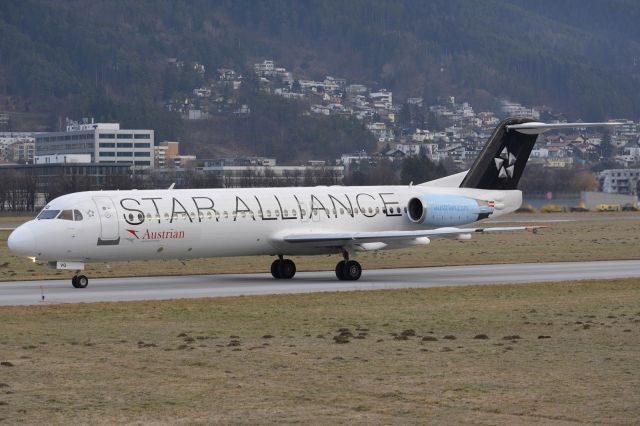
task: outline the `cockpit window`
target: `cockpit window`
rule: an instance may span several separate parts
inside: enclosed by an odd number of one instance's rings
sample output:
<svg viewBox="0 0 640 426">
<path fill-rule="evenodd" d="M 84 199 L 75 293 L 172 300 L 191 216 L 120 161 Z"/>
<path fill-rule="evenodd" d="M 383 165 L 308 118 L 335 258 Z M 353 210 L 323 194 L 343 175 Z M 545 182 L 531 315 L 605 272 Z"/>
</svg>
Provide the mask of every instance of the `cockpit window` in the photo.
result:
<svg viewBox="0 0 640 426">
<path fill-rule="evenodd" d="M 64 220 L 73 220 L 73 211 L 71 210 L 63 210 L 58 218 Z"/>
<path fill-rule="evenodd" d="M 60 211 L 61 210 L 43 210 L 37 217 L 37 219 L 53 219 L 59 215 Z"/>
<path fill-rule="evenodd" d="M 74 210 L 74 220 L 76 221 L 80 221 L 84 218 L 79 210 Z"/>
</svg>

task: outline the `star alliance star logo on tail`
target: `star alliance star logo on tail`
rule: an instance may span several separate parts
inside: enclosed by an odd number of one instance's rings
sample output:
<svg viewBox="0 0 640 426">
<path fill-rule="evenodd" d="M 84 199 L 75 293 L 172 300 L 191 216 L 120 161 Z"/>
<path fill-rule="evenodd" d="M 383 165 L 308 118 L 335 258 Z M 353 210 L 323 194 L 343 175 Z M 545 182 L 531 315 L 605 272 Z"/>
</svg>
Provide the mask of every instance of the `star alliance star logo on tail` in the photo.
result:
<svg viewBox="0 0 640 426">
<path fill-rule="evenodd" d="M 517 158 L 513 154 L 509 152 L 506 146 L 505 146 L 498 157 L 494 158 L 495 164 L 498 171 L 498 177 L 507 180 L 513 178 L 514 171 Z"/>
</svg>

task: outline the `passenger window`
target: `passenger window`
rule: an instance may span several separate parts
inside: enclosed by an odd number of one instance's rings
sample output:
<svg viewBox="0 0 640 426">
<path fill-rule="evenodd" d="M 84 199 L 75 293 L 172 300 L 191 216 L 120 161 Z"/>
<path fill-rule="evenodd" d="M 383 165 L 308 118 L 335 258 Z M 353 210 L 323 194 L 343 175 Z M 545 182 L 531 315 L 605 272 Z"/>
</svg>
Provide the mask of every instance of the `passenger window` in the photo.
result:
<svg viewBox="0 0 640 426">
<path fill-rule="evenodd" d="M 73 211 L 71 210 L 63 210 L 58 218 L 64 220 L 69 220 L 73 221 Z"/>
<path fill-rule="evenodd" d="M 292 216 L 296 216 L 296 211 L 294 208 L 292 211 Z"/>
<path fill-rule="evenodd" d="M 79 221 L 83 220 L 83 217 L 80 211 L 78 210 L 74 210 L 74 219 L 75 221 Z"/>
</svg>

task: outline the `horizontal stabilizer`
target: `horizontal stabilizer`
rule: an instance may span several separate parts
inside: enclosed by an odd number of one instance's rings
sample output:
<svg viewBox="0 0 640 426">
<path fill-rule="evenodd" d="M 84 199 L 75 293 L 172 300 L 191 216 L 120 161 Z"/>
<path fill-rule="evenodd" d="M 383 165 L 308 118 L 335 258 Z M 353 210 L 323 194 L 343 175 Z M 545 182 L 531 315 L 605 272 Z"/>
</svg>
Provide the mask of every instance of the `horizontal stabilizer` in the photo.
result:
<svg viewBox="0 0 640 426">
<path fill-rule="evenodd" d="M 583 123 L 557 123 L 527 122 L 527 123 L 507 125 L 506 127 L 507 131 L 514 130 L 522 134 L 535 135 L 541 134 L 547 131 L 551 130 L 567 128 L 578 128 L 605 127 L 612 127 L 620 124 L 621 123 L 609 122 Z"/>
<path fill-rule="evenodd" d="M 516 190 L 520 179 L 535 143 L 538 135 L 550 130 L 566 128 L 609 127 L 621 124 L 612 122 L 602 123 L 543 123 L 526 118 L 509 118 L 502 121 L 496 128 L 485 146 L 460 184 L 460 188 L 467 188 L 499 190 Z"/>
</svg>

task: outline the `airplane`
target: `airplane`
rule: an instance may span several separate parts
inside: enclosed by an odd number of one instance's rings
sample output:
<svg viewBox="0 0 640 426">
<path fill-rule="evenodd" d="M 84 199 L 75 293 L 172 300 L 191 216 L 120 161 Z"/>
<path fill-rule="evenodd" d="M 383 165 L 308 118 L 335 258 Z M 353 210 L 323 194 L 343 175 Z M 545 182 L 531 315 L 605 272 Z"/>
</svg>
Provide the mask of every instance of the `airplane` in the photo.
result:
<svg viewBox="0 0 640 426">
<path fill-rule="evenodd" d="M 8 246 L 14 253 L 47 263 L 51 268 L 75 271 L 71 284 L 77 288 L 87 288 L 88 278 L 82 274 L 86 263 L 129 260 L 181 259 L 258 255 L 278 256 L 271 265 L 271 275 L 277 279 L 292 279 L 296 272 L 296 263 L 284 256 L 301 255 L 341 254 L 343 259 L 334 267 L 338 280 L 359 280 L 363 268 L 354 258 L 358 252 L 423 246 L 438 238 L 470 239 L 473 234 L 513 231 L 537 231 L 538 226 L 490 227 L 459 227 L 514 212 L 522 205 L 522 192 L 516 189 L 538 135 L 553 129 L 611 126 L 617 123 L 543 123 L 525 118 L 510 118 L 500 122 L 469 170 L 417 185 L 348 187 L 335 186 L 267 188 L 176 189 L 150 190 L 92 191 L 67 194 L 50 201 L 36 217 L 15 229 L 8 238 Z"/>
</svg>

